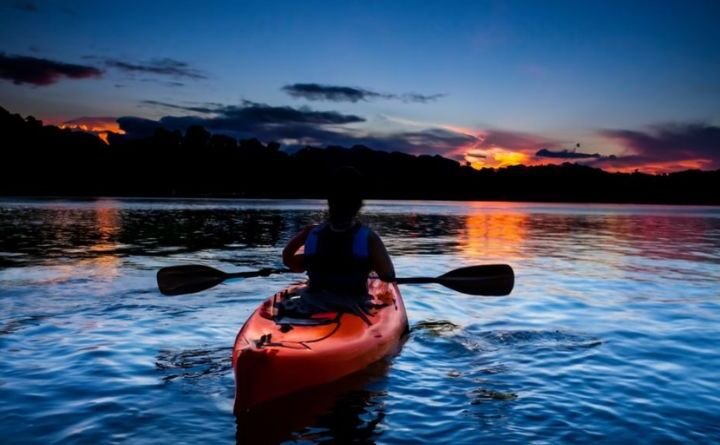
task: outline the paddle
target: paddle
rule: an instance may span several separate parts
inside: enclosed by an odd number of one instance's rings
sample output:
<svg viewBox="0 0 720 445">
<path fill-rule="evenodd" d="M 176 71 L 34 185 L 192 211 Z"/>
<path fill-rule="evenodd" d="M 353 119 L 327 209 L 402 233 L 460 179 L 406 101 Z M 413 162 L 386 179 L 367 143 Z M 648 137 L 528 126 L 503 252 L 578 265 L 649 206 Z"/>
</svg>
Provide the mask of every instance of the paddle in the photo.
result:
<svg viewBox="0 0 720 445">
<path fill-rule="evenodd" d="M 397 284 L 410 284 L 437 283 L 460 292 L 473 295 L 496 296 L 508 295 L 514 286 L 514 274 L 512 268 L 508 265 L 498 264 L 496 265 L 482 265 L 459 268 L 437 277 L 420 277 L 398 278 Z M 256 271 L 226 273 L 208 266 L 198 265 L 184 265 L 162 268 L 157 275 L 158 286 L 163 295 L 177 295 L 193 293 L 210 288 L 230 278 L 245 278 L 263 276 L 267 276 L 271 274 L 289 272 L 289 269 L 273 269 L 267 268 Z"/>
<path fill-rule="evenodd" d="M 471 295 L 498 296 L 508 295 L 512 291 L 514 284 L 514 274 L 513 270 L 509 265 L 501 264 L 489 265 L 470 266 L 456 269 L 437 277 L 419 277 L 399 278 L 396 280 L 398 284 L 411 284 L 434 283 L 440 284 L 456 291 Z"/>
<path fill-rule="evenodd" d="M 181 265 L 162 268 L 157 272 L 157 280 L 160 291 L 165 295 L 178 295 L 198 292 L 215 286 L 230 278 L 247 278 L 265 276 L 275 273 L 289 272 L 289 269 L 276 269 L 266 268 L 255 271 L 228 273 L 213 268 L 208 266 L 198 265 Z"/>
</svg>

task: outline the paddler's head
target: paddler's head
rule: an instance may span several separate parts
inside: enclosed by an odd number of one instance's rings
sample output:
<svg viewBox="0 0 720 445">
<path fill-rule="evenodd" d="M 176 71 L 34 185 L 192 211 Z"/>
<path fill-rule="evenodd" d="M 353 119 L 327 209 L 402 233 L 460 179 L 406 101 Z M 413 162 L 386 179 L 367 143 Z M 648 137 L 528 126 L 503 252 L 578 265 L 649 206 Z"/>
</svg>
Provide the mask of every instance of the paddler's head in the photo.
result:
<svg viewBox="0 0 720 445">
<path fill-rule="evenodd" d="M 332 224 L 340 226 L 348 224 L 353 220 L 363 205 L 362 192 L 364 186 L 362 176 L 359 171 L 351 166 L 342 167 L 335 171 L 331 178 L 328 189 L 328 201 L 329 219 Z"/>
</svg>

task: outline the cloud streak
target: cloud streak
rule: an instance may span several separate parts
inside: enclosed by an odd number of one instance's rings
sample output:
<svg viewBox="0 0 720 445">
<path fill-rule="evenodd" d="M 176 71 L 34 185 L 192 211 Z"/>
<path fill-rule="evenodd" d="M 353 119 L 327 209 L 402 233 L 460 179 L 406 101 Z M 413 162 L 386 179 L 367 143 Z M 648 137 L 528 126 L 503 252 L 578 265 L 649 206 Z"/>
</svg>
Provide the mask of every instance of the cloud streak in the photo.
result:
<svg viewBox="0 0 720 445">
<path fill-rule="evenodd" d="M 598 153 L 594 153 L 592 154 L 573 151 L 565 150 L 553 151 L 545 148 L 536 152 L 535 155 L 537 157 L 554 158 L 565 159 L 583 159 L 602 158 L 603 156 Z"/>
<path fill-rule="evenodd" d="M 349 102 L 356 103 L 360 101 L 369 101 L 378 99 L 391 100 L 398 100 L 405 102 L 425 103 L 434 101 L 444 96 L 444 94 L 436 94 L 428 95 L 416 93 L 406 93 L 400 94 L 382 93 L 362 88 L 343 86 L 316 84 L 318 83 L 296 83 L 283 86 L 281 89 L 294 98 L 300 98 L 312 101 Z"/>
<path fill-rule="evenodd" d="M 207 79 L 207 76 L 202 72 L 190 66 L 188 63 L 169 58 L 154 59 L 146 62 L 130 62 L 123 60 L 112 58 L 104 58 L 103 60 L 106 66 L 123 71 L 131 73 L 150 74 L 197 80 Z"/>
<path fill-rule="evenodd" d="M 0 53 L 0 78 L 8 80 L 17 85 L 28 84 L 39 86 L 45 86 L 53 84 L 59 81 L 62 77 L 75 79 L 98 78 L 102 76 L 102 71 L 96 67 L 84 65 L 66 63 L 47 59 L 24 56 L 8 55 L 4 53 Z"/>
</svg>

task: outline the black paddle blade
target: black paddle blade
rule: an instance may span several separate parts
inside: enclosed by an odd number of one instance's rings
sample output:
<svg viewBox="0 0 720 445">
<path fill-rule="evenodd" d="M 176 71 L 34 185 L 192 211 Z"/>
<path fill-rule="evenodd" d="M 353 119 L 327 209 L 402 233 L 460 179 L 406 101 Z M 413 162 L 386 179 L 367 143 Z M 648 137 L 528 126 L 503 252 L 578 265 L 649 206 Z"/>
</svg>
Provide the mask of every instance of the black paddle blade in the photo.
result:
<svg viewBox="0 0 720 445">
<path fill-rule="evenodd" d="M 162 294 L 171 296 L 198 292 L 212 287 L 224 281 L 229 276 L 226 273 L 208 266 L 198 265 L 182 265 L 163 268 L 157 272 L 157 278 L 158 286 Z"/>
<path fill-rule="evenodd" d="M 502 296 L 510 294 L 514 285 L 514 274 L 513 270 L 509 265 L 503 264 L 497 264 L 493 265 L 488 265 L 472 266 L 456 269 L 438 277 L 435 282 L 457 291 L 472 295 L 497 296 Z"/>
</svg>

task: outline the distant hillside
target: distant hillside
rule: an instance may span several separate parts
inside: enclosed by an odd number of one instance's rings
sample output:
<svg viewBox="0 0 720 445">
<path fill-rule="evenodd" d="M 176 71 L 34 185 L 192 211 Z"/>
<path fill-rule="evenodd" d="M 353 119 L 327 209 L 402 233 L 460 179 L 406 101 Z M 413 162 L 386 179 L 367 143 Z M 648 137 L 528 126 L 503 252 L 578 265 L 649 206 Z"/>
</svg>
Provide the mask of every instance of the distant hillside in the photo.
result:
<svg viewBox="0 0 720 445">
<path fill-rule="evenodd" d="M 191 127 L 183 134 L 158 128 L 153 136 L 143 139 L 128 139 L 121 135 L 110 134 L 109 145 L 93 134 L 47 126 L 32 117 L 23 118 L 0 108 L 0 156 L 1 162 L 0 195 L 142 196 L 211 196 L 296 198 L 324 196 L 327 177 L 339 165 L 352 165 L 365 174 L 368 198 L 597 202 L 663 203 L 682 204 L 720 204 L 720 171 L 687 171 L 662 175 L 612 173 L 572 163 L 530 167 L 522 166 L 477 170 L 441 156 L 417 156 L 396 152 L 376 151 L 364 146 L 315 148 L 307 147 L 290 154 L 283 152 L 276 143 L 263 144 L 258 139 L 236 140 L 227 136 L 211 134 L 201 127 Z"/>
</svg>

